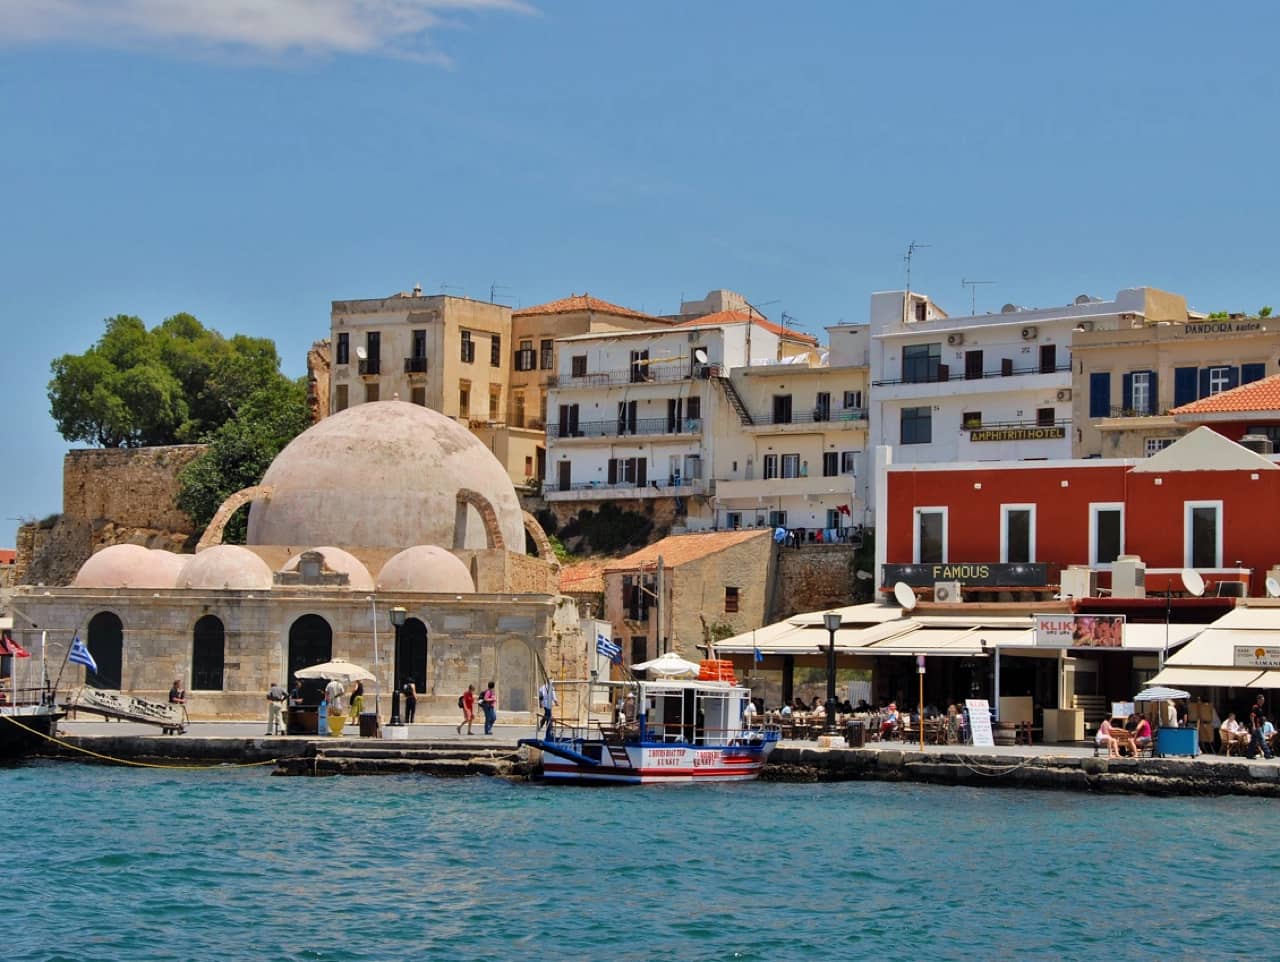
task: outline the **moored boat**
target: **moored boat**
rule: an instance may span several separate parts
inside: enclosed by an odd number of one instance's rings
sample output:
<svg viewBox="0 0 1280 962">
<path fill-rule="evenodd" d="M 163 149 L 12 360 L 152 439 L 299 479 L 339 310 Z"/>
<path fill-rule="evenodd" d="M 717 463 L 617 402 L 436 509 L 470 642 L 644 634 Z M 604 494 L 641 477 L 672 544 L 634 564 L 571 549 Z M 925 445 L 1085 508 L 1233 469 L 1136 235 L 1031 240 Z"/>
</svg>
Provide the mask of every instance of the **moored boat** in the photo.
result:
<svg viewBox="0 0 1280 962">
<path fill-rule="evenodd" d="M 0 760 L 19 758 L 34 754 L 48 744 L 48 738 L 55 735 L 58 721 L 65 717 L 65 711 L 55 705 L 51 692 L 43 692 L 39 698 L 25 704 L 21 703 L 15 704 L 8 698 L 0 706 Z"/>
</svg>

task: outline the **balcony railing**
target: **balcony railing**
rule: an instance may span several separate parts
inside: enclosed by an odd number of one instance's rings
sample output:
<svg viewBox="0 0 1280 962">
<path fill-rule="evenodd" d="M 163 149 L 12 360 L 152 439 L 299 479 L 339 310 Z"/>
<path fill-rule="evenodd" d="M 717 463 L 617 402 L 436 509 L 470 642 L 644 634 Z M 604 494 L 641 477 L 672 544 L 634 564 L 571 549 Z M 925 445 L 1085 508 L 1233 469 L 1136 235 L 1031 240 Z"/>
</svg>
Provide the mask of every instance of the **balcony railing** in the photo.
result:
<svg viewBox="0 0 1280 962">
<path fill-rule="evenodd" d="M 428 370 L 428 359 L 424 356 L 410 356 L 404 358 L 404 372 L 407 374 L 425 374 Z"/>
<path fill-rule="evenodd" d="M 622 489 L 638 489 L 679 496 L 699 493 L 702 489 L 703 479 L 699 477 L 688 477 L 674 478 L 651 478 L 642 483 L 632 480 L 625 480 L 612 483 L 602 482 L 573 482 L 567 488 L 549 479 L 544 488 L 546 494 L 551 495 L 572 492 L 613 490 Z"/>
<path fill-rule="evenodd" d="M 717 364 L 691 365 L 684 363 L 663 365 L 650 364 L 607 371 L 565 375 L 561 374 L 548 375 L 545 381 L 546 386 L 564 388 L 577 387 L 614 386 L 649 383 L 668 383 L 698 378 L 706 379 L 718 375 L 720 369 Z"/>
<path fill-rule="evenodd" d="M 1152 409 L 1142 410 L 1142 409 L 1118 407 L 1111 407 L 1106 417 L 1115 418 L 1137 418 L 1163 416 L 1168 415 L 1169 410 L 1157 407 Z"/>
<path fill-rule="evenodd" d="M 1015 368 L 1010 365 L 994 371 L 983 371 L 979 376 L 967 376 L 963 370 L 952 370 L 948 365 L 940 365 L 938 371 L 925 376 L 896 379 L 885 379 L 872 381 L 873 386 L 892 386 L 904 384 L 927 384 L 1009 377 L 1070 372 L 1072 368 L 1070 360 L 1051 367 L 1038 365 L 1019 368 Z"/>
<path fill-rule="evenodd" d="M 1061 418 L 1050 422 L 1041 422 L 1037 419 L 1005 421 L 964 422 L 961 426 L 962 430 L 967 431 L 1058 427 L 1066 428 L 1071 426 L 1072 418 Z"/>
<path fill-rule="evenodd" d="M 811 410 L 793 411 L 789 415 L 776 417 L 772 410 L 751 413 L 752 426 L 771 425 L 800 424 L 831 422 L 835 423 L 866 420 L 869 412 L 864 408 L 838 408 L 827 412 L 817 409 Z"/>
<path fill-rule="evenodd" d="M 372 358 L 360 359 L 358 362 L 358 374 L 361 376 L 376 376 L 380 374 L 380 358 Z"/>
<path fill-rule="evenodd" d="M 562 431 L 560 424 L 549 424 L 546 428 L 547 439 L 622 437 L 669 434 L 696 434 L 701 432 L 703 420 L 695 418 L 673 419 L 663 418 L 651 418 L 620 424 L 618 420 L 582 422 Z"/>
</svg>

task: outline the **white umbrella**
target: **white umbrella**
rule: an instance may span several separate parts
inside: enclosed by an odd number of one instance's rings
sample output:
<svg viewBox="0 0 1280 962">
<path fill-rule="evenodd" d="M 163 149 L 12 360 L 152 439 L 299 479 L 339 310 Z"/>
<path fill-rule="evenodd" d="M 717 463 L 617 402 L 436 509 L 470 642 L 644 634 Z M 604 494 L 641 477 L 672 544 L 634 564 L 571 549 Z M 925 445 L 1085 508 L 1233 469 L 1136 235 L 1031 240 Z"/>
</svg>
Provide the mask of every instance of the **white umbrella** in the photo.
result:
<svg viewBox="0 0 1280 962">
<path fill-rule="evenodd" d="M 635 670 L 641 670 L 668 677 L 681 677 L 698 676 L 700 669 L 699 665 L 681 658 L 677 653 L 669 651 L 658 658 L 631 666 Z"/>
<path fill-rule="evenodd" d="M 1191 694 L 1182 690 L 1156 686 L 1156 687 L 1148 688 L 1134 696 L 1134 702 L 1155 701 L 1167 701 L 1179 699 L 1189 699 Z"/>
<path fill-rule="evenodd" d="M 375 676 L 365 668 L 343 660 L 335 660 L 297 670 L 294 674 L 297 678 L 306 679 L 324 679 L 337 680 L 345 684 L 349 684 L 356 681 L 375 681 Z"/>
</svg>

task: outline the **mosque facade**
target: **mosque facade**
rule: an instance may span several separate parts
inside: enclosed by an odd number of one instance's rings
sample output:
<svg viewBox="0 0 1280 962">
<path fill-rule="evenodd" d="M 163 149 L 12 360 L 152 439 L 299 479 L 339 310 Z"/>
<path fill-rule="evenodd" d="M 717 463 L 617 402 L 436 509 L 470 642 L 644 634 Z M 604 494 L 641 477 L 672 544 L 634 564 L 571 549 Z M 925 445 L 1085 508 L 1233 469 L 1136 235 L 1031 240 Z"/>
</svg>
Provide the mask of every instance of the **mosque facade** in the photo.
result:
<svg viewBox="0 0 1280 962">
<path fill-rule="evenodd" d="M 419 694 L 418 718 L 457 715 L 456 698 L 470 684 L 497 683 L 501 714 L 533 712 L 542 676 L 584 678 L 592 666 L 575 601 L 559 595 L 557 563 L 536 520 L 522 510 L 506 469 L 468 429 L 428 408 L 395 400 L 360 405 L 324 419 L 290 443 L 273 462 L 260 485 L 233 495 L 217 513 L 193 555 L 128 544 L 108 546 L 87 559 L 69 587 L 19 586 L 14 593 L 15 631 L 27 650 L 38 651 L 43 632 L 49 673 L 63 689 L 89 685 L 162 701 L 174 679 L 184 680 L 192 718 L 252 717 L 265 714 L 265 692 L 274 680 L 286 685 L 299 668 L 341 657 L 374 670 L 385 720 L 392 691 L 412 677 Z M 250 512 L 247 545 L 220 544 L 226 520 L 247 504 Z M 86 642 L 99 668 L 96 673 L 63 661 L 76 634 Z M 390 612 L 404 608 L 404 624 L 394 628 Z"/>
</svg>

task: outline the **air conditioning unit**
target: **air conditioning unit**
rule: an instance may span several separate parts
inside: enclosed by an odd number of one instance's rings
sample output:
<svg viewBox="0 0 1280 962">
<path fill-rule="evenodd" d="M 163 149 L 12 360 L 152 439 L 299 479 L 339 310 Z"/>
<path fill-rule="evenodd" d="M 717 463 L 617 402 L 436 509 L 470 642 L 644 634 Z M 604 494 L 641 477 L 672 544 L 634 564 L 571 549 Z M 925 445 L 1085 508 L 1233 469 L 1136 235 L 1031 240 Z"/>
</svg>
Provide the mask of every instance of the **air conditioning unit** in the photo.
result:
<svg viewBox="0 0 1280 962">
<path fill-rule="evenodd" d="M 947 336 L 947 344 L 951 346 L 958 346 L 964 343 L 964 333 L 954 333 Z"/>
<path fill-rule="evenodd" d="M 1092 320 L 1082 320 L 1077 324 L 1076 329 L 1081 332 L 1092 332 L 1096 323 Z"/>
<path fill-rule="evenodd" d="M 1029 326 L 1022 328 L 1021 333 L 1022 340 L 1034 340 L 1038 335 L 1038 328 L 1034 326 Z"/>
<path fill-rule="evenodd" d="M 1060 594 L 1063 599 L 1069 598 L 1096 597 L 1098 593 L 1098 571 L 1085 566 L 1070 566 L 1062 570 L 1060 577 Z"/>
<path fill-rule="evenodd" d="M 1058 402 L 1070 402 L 1072 399 L 1072 389 L 1068 388 L 1057 390 L 1056 398 Z"/>
<path fill-rule="evenodd" d="M 939 603 L 957 603 L 963 601 L 961 583 L 957 581 L 945 581 L 943 582 L 935 582 L 933 586 L 933 601 Z"/>
</svg>

